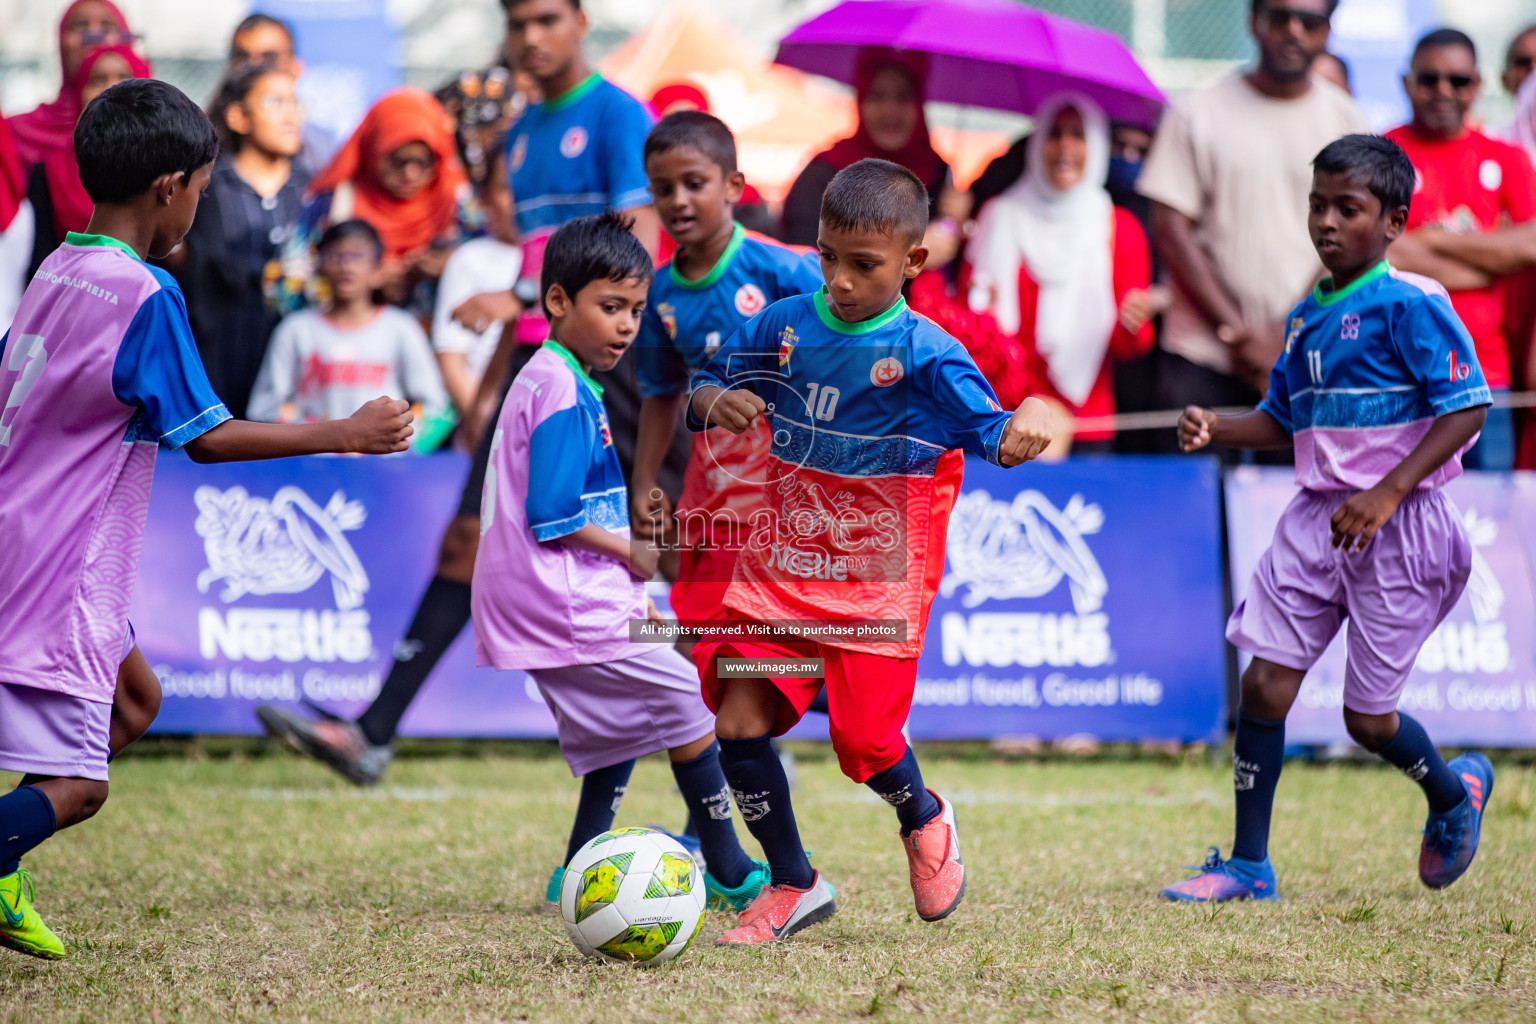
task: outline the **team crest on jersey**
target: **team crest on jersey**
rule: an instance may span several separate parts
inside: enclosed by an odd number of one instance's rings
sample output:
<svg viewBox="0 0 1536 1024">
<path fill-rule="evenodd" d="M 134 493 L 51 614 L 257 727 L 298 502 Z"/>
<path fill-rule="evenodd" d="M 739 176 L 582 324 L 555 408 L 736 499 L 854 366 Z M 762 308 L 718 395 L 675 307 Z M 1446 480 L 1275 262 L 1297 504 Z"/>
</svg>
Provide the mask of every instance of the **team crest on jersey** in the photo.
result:
<svg viewBox="0 0 1536 1024">
<path fill-rule="evenodd" d="M 569 159 L 580 155 L 586 148 L 588 141 L 587 131 L 582 126 L 572 126 L 562 136 L 559 147 L 561 155 Z"/>
<path fill-rule="evenodd" d="M 604 448 L 612 447 L 613 441 L 611 430 L 606 415 L 601 415 L 599 421 L 600 431 L 603 441 Z"/>
<path fill-rule="evenodd" d="M 780 344 L 778 356 L 778 363 L 780 367 L 788 367 L 794 348 L 798 343 L 799 339 L 792 326 L 787 326 L 778 334 Z"/>
<path fill-rule="evenodd" d="M 734 305 L 737 312 L 746 317 L 751 317 L 762 311 L 767 305 L 766 297 L 762 290 L 755 284 L 749 282 L 742 285 L 735 294 Z"/>
<path fill-rule="evenodd" d="M 671 303 L 658 303 L 656 310 L 670 338 L 675 340 L 677 335 L 676 309 Z"/>
<path fill-rule="evenodd" d="M 892 355 L 876 361 L 873 365 L 870 372 L 871 383 L 878 387 L 889 387 L 900 381 L 904 375 L 904 365 Z"/>
<path fill-rule="evenodd" d="M 515 173 L 520 170 L 526 158 L 528 138 L 526 134 L 519 134 L 514 142 L 510 157 L 510 163 L 511 171 Z"/>
<path fill-rule="evenodd" d="M 1285 341 L 1285 352 L 1289 354 L 1305 324 L 1303 317 L 1298 316 L 1291 319 L 1288 332 Z"/>
</svg>

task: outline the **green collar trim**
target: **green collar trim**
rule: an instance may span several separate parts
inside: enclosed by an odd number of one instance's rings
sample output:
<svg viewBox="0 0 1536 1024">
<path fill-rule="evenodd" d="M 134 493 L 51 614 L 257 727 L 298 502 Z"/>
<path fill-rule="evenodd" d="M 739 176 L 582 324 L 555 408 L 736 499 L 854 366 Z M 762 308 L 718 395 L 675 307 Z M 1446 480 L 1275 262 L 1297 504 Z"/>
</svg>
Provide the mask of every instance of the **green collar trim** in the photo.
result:
<svg viewBox="0 0 1536 1024">
<path fill-rule="evenodd" d="M 874 317 L 854 323 L 848 323 L 838 318 L 830 309 L 830 300 L 827 287 L 823 286 L 819 294 L 819 300 L 813 304 L 824 326 L 838 333 L 849 335 L 862 335 L 882 329 L 908 310 L 904 296 L 900 296 L 888 309 Z"/>
<path fill-rule="evenodd" d="M 1392 268 L 1387 260 L 1383 260 L 1338 291 L 1331 290 L 1332 278 L 1325 278 L 1314 287 L 1313 298 L 1320 306 L 1331 306 L 1356 293 L 1369 284 L 1389 274 Z"/>
<path fill-rule="evenodd" d="M 114 237 L 98 234 L 88 234 L 70 231 L 65 235 L 64 244 L 86 247 L 100 247 L 117 248 L 136 259 L 141 259 L 136 251 L 128 244 Z"/>
<path fill-rule="evenodd" d="M 554 111 L 562 109 L 577 102 L 589 93 L 602 81 L 603 77 L 599 71 L 593 71 L 587 78 L 563 95 L 554 99 L 544 101 L 543 108 L 547 111 Z"/>
<path fill-rule="evenodd" d="M 745 241 L 745 230 L 740 223 L 734 223 L 731 237 L 724 251 L 709 272 L 703 277 L 697 280 L 688 280 L 678 271 L 675 257 L 669 264 L 669 275 L 672 282 L 681 288 L 693 291 L 700 291 L 715 285 L 726 272 Z"/>
<path fill-rule="evenodd" d="M 599 399 L 603 396 L 603 387 L 594 380 L 584 369 L 577 358 L 570 351 L 557 341 L 551 338 L 545 341 L 541 347 L 549 350 L 566 362 L 578 379 L 585 383 Z"/>
</svg>

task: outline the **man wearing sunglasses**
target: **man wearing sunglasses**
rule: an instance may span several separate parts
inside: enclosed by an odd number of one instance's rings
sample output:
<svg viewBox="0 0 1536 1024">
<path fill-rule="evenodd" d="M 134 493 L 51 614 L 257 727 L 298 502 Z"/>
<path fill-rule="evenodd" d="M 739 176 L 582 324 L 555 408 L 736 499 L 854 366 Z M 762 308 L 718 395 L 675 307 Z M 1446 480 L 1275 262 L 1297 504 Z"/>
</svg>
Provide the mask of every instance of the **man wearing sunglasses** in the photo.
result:
<svg viewBox="0 0 1536 1024">
<path fill-rule="evenodd" d="M 1350 98 L 1330 83 L 1314 80 L 1310 73 L 1314 60 L 1326 50 L 1335 0 L 1252 0 L 1250 26 L 1260 55 L 1256 66 L 1176 97 L 1164 118 L 1136 187 L 1152 204 L 1152 237 L 1174 283 L 1174 301 L 1165 315 L 1156 379 L 1156 402 L 1163 408 L 1257 403 L 1283 343 L 1283 319 L 1324 272 L 1306 230 L 1305 212 L 1315 154 L 1340 136 L 1370 130 Z"/>
<path fill-rule="evenodd" d="M 1406 150 L 1420 181 L 1409 210 L 1408 233 L 1388 254 L 1395 267 L 1435 278 L 1449 290 L 1454 307 L 1474 339 L 1479 364 L 1494 394 L 1510 389 L 1515 369 L 1523 369 L 1525 353 L 1512 353 L 1505 331 L 1506 291 L 1504 283 L 1470 263 L 1434 253 L 1424 232 L 1447 232 L 1458 235 L 1488 235 L 1503 225 L 1522 223 L 1536 217 L 1536 173 L 1524 151 L 1469 127 L 1466 117 L 1481 88 L 1474 43 L 1462 31 L 1441 28 L 1424 36 L 1416 45 L 1403 83 L 1414 114 L 1410 123 L 1385 133 Z M 1475 445 L 1462 460 L 1466 468 L 1505 471 L 1513 468 L 1515 456 L 1514 418 L 1510 409 L 1497 407 L 1497 400 Z"/>
<path fill-rule="evenodd" d="M 1502 83 L 1505 89 L 1511 96 L 1515 96 L 1525 80 L 1536 68 L 1536 23 L 1525 28 L 1512 40 L 1507 49 L 1502 75 Z"/>
</svg>

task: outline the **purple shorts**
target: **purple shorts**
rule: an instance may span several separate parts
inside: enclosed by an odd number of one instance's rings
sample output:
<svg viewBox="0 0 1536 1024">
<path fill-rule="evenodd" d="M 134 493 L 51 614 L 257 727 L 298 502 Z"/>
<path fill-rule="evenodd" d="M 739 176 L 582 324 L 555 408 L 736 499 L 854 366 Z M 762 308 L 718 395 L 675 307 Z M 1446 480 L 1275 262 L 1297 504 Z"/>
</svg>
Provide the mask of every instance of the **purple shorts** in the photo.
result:
<svg viewBox="0 0 1536 1024">
<path fill-rule="evenodd" d="M 1419 489 L 1410 494 L 1362 552 L 1350 553 L 1331 547 L 1330 517 L 1355 492 L 1302 490 L 1281 515 L 1272 545 L 1261 558 L 1246 597 L 1230 617 L 1225 635 L 1238 648 L 1280 665 L 1300 670 L 1311 669 L 1348 617 L 1344 706 L 1361 714 L 1380 715 L 1393 710 L 1422 645 L 1462 595 L 1471 569 L 1471 547 L 1454 503 L 1438 489 Z"/>
<path fill-rule="evenodd" d="M 693 742 L 708 734 L 714 728 L 714 717 L 702 700 L 698 675 L 692 663 L 669 646 L 649 646 L 640 656 L 604 663 L 527 670 L 555 717 L 560 747 L 574 776 L 582 776 L 596 769 Z"/>
<path fill-rule="evenodd" d="M 112 705 L 34 687 L 0 683 L 0 769 L 58 777 L 108 781 Z M 135 633 L 130 622 L 125 633 L 122 655 L 124 661 L 135 645 Z"/>
<path fill-rule="evenodd" d="M 22 685 L 0 683 L 0 769 L 51 776 L 107 781 L 112 705 L 69 695 Z"/>
</svg>

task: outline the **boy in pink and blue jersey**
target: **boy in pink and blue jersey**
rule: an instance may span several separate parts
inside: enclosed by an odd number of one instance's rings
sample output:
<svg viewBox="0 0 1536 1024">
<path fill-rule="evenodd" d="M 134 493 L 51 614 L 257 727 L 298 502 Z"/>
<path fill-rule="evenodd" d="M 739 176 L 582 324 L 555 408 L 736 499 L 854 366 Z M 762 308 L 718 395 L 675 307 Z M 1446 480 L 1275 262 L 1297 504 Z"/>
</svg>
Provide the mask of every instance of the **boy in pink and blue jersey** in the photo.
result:
<svg viewBox="0 0 1536 1024">
<path fill-rule="evenodd" d="M 823 282 L 816 255 L 746 231 L 731 215 L 746 183 L 737 166 L 735 139 L 726 124 L 707 113 L 685 110 L 662 119 L 645 142 L 646 171 L 658 217 L 680 249 L 656 274 L 637 343 L 636 364 L 641 405 L 630 514 L 632 526 L 641 537 L 653 537 L 659 525 L 671 532 L 672 509 L 657 476 L 676 430 L 689 379 L 742 324 L 782 298 L 819 291 Z M 679 569 L 669 597 L 674 613 L 681 622 L 708 620 L 724 615 L 723 598 L 745 537 L 710 528 L 732 514 L 744 522 L 761 497 L 771 440 L 766 421 L 744 434 L 695 435 L 677 511 L 677 530 L 672 540 L 680 549 Z"/>
<path fill-rule="evenodd" d="M 146 730 L 160 704 L 159 683 L 135 645 L 127 614 L 140 556 L 157 448 L 186 449 L 196 461 L 230 461 L 329 451 L 403 451 L 411 431 L 406 403 L 380 398 L 346 421 L 300 428 L 235 422 L 212 390 L 198 356 L 180 289 L 169 275 L 144 261 L 170 253 L 187 233 L 218 148 L 212 127 L 197 106 L 165 82 L 132 79 L 107 90 L 83 112 L 74 135 L 82 182 L 97 206 L 85 233 L 72 233 L 34 276 L 0 349 L 0 530 L 7 542 L 0 546 L 0 769 L 26 773 L 19 787 L 0 799 L 0 944 L 47 959 L 63 957 L 64 947 L 31 908 L 31 878 L 20 866 L 20 857 L 58 830 L 89 818 L 106 800 L 109 758 Z"/>
<path fill-rule="evenodd" d="M 1283 755 L 1285 719 L 1306 673 L 1349 619 L 1343 717 L 1351 737 L 1419 783 L 1430 805 L 1418 864 L 1421 881 L 1435 890 L 1451 884 L 1467 870 L 1477 850 L 1482 817 L 1493 788 L 1493 768 L 1481 753 L 1466 753 L 1446 764 L 1418 722 L 1395 708 L 1422 644 L 1459 599 L 1470 573 L 1471 549 L 1456 508 L 1440 488 L 1461 473 L 1460 458 L 1475 441 L 1492 400 L 1470 337 L 1438 283 L 1390 268 L 1384 254 L 1404 229 L 1415 180 L 1414 166 L 1394 141 L 1354 134 L 1330 144 L 1315 159 L 1308 225 L 1316 250 L 1331 274 L 1291 313 L 1284 352 L 1272 372 L 1268 395 L 1254 412 L 1228 418 L 1191 406 L 1178 427 L 1186 452 L 1212 443 L 1244 448 L 1295 447 L 1298 494 L 1284 512 L 1245 597 L 1228 621 L 1227 639 L 1254 656 L 1243 677 L 1233 759 L 1237 822 L 1231 857 L 1224 861 L 1215 847 L 1197 875 L 1162 890 L 1163 897 L 1184 901 L 1279 898 L 1267 848 L 1272 807 Z"/>
<path fill-rule="evenodd" d="M 658 549 L 630 538 L 627 494 L 595 370 L 611 370 L 635 338 L 653 275 L 649 256 L 623 217 L 613 212 L 569 221 L 550 237 L 540 278 L 552 334 L 516 376 L 494 427 L 481 507 L 481 541 L 474 568 L 471 601 L 478 664 L 527 671 L 555 716 L 561 752 L 583 786 L 563 865 L 590 840 L 609 830 L 637 757 L 667 750 L 707 865 L 704 881 L 711 906 L 741 908 L 753 901 L 766 880 L 766 867 L 747 858 L 736 839 L 710 713 L 702 701 L 692 665 L 668 645 L 631 640 L 630 624 L 655 618 L 643 585 L 657 571 Z M 555 902 L 565 873 L 562 865 L 552 875 L 545 896 Z"/>
</svg>

